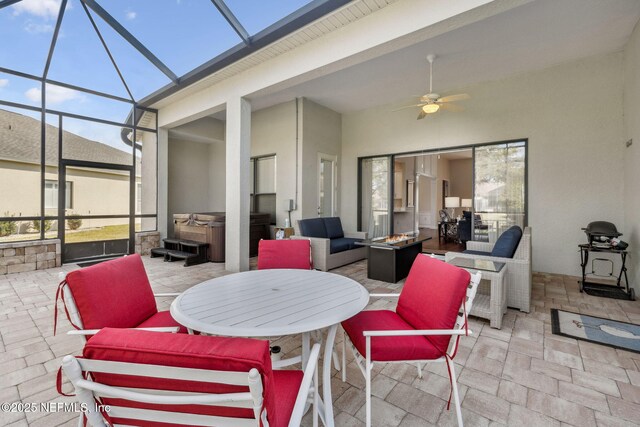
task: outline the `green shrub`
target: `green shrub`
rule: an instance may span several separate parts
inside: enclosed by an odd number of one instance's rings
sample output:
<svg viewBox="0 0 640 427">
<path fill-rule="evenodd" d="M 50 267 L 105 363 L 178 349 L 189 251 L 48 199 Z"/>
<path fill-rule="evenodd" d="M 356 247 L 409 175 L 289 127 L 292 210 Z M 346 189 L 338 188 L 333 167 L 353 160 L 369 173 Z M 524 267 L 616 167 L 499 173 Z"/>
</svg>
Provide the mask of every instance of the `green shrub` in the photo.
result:
<svg viewBox="0 0 640 427">
<path fill-rule="evenodd" d="M 82 219 L 76 218 L 78 219 L 68 219 L 67 221 L 67 225 L 70 230 L 75 230 L 79 229 L 82 225 Z M 74 213 L 70 213 L 69 215 L 75 215 Z"/>
<path fill-rule="evenodd" d="M 43 221 L 44 225 L 44 231 L 47 232 L 50 230 L 53 224 L 53 220 L 51 219 L 46 219 Z M 33 229 L 37 232 L 40 232 L 41 227 L 41 223 L 40 220 L 34 220 L 32 221 L 32 225 Z"/>
<path fill-rule="evenodd" d="M 0 221 L 0 237 L 3 237 L 8 236 L 12 234 L 15 234 L 17 230 L 17 223 L 13 221 Z M 9 215 L 8 211 L 3 214 L 4 217 L 9 217 L 9 216 L 13 217 L 15 215 Z"/>
</svg>

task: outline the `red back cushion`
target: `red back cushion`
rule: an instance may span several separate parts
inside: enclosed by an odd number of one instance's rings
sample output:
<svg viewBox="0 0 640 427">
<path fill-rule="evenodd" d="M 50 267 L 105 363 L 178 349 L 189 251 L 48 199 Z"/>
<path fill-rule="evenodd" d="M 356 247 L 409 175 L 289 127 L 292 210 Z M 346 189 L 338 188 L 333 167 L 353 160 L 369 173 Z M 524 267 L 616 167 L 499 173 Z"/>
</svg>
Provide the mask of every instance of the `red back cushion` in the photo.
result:
<svg viewBox="0 0 640 427">
<path fill-rule="evenodd" d="M 470 274 L 464 270 L 425 255 L 418 255 L 413 264 L 400 296 L 396 311 L 405 321 L 416 329 L 452 329 L 455 324 L 457 315 L 465 298 L 468 285 L 470 281 Z M 429 336 L 429 341 L 444 354 L 447 349 L 451 336 Z"/>
<path fill-rule="evenodd" d="M 311 249 L 309 240 L 260 240 L 258 251 L 258 269 L 276 269 L 280 268 L 297 269 L 311 269 Z"/>
<path fill-rule="evenodd" d="M 153 293 L 140 256 L 136 254 L 100 263 L 86 268 L 73 271 L 67 275 L 66 280 L 77 306 L 83 325 L 83 329 L 99 329 L 105 327 L 128 328 L 137 326 L 157 312 L 157 308 Z"/>
<path fill-rule="evenodd" d="M 248 372 L 255 367 L 260 373 L 263 386 L 264 407 L 270 424 L 276 426 L 275 394 L 273 390 L 273 378 L 268 341 L 244 338 L 235 338 L 153 332 L 140 330 L 104 328 L 89 340 L 83 349 L 83 357 L 88 359 L 181 367 L 210 370 Z M 93 378 L 100 383 L 115 386 L 179 391 L 213 393 L 224 393 L 247 392 L 249 387 L 193 381 L 162 379 L 140 376 L 93 373 Z M 120 399 L 102 398 L 105 404 L 189 413 L 247 418 L 254 418 L 253 409 L 195 405 L 168 405 L 148 404 Z M 139 421 L 112 418 L 112 422 L 130 425 L 141 425 Z"/>
</svg>

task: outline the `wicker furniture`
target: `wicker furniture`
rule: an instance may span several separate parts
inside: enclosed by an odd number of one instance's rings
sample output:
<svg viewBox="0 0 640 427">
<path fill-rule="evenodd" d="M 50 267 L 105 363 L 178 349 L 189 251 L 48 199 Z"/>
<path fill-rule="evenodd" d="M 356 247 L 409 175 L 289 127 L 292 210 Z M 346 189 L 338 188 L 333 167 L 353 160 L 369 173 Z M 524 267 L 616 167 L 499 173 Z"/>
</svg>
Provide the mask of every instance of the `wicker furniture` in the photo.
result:
<svg viewBox="0 0 640 427">
<path fill-rule="evenodd" d="M 482 259 L 505 263 L 506 270 L 507 306 L 517 308 L 524 312 L 530 312 L 532 278 L 531 259 L 531 227 L 526 227 L 523 232 L 521 239 L 512 258 L 494 257 L 487 255 L 465 253 L 449 252 L 444 255 L 447 262 L 456 257 L 460 257 Z M 489 253 L 492 251 L 494 244 L 485 242 L 468 241 L 467 246 L 468 250 Z"/>
<path fill-rule="evenodd" d="M 367 238 L 367 232 L 357 232 L 345 233 L 342 228 L 341 222 L 339 217 L 329 217 L 327 218 L 315 218 L 300 220 L 297 221 L 297 225 L 296 234 L 289 237 L 293 240 L 305 239 L 311 241 L 311 245 L 314 268 L 322 271 L 326 271 L 364 259 L 366 256 L 366 248 L 362 246 L 356 246 L 355 242 Z"/>
<path fill-rule="evenodd" d="M 481 272 L 483 280 L 490 281 L 490 286 L 484 286 L 484 282 L 480 284 L 471 313 L 470 314 L 490 320 L 490 326 L 494 328 L 501 329 L 502 319 L 507 310 L 507 294 L 505 284 L 506 269 L 505 264 L 496 262 L 472 258 L 455 257 L 448 262 L 453 265 L 464 269 L 472 273 Z"/>
</svg>

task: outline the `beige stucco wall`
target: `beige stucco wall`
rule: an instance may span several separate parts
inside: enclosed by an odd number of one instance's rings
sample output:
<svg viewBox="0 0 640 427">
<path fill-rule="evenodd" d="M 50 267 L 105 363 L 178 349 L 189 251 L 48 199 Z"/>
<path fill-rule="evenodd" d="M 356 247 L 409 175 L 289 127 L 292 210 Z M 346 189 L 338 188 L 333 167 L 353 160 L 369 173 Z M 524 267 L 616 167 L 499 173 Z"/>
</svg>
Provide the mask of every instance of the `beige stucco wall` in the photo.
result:
<svg viewBox="0 0 640 427">
<path fill-rule="evenodd" d="M 318 217 L 318 199 L 319 153 L 331 156 L 337 156 L 337 182 L 340 182 L 341 168 L 341 145 L 342 141 L 341 122 L 341 115 L 332 110 L 305 98 L 301 99 L 302 108 L 302 120 L 301 124 L 302 134 L 302 157 L 301 170 L 302 194 L 300 212 L 302 218 Z M 335 211 L 340 213 L 340 195 L 338 185 Z"/>
<path fill-rule="evenodd" d="M 141 203 L 141 211 L 135 213 L 148 214 L 157 214 L 157 161 L 158 163 L 157 135 L 153 133 L 145 132 L 142 138 L 142 154 L 140 162 L 140 170 L 136 172 L 140 177 L 142 186 Z M 141 230 L 156 230 L 156 218 L 143 218 L 138 222 L 141 222 Z"/>
<path fill-rule="evenodd" d="M 410 109 L 394 112 L 389 104 L 343 116 L 342 218 L 348 227 L 356 227 L 357 157 L 371 155 L 524 138 L 529 138 L 529 223 L 533 228 L 533 268 L 538 271 L 577 274 L 579 270 L 576 245 L 585 239 L 581 227 L 594 220 L 609 220 L 624 229 L 623 174 L 621 170 L 625 134 L 622 119 L 623 68 L 622 53 L 618 52 L 563 64 L 552 68 L 458 89 L 471 94 L 471 99 L 465 102 L 466 112 L 438 114 L 427 120 L 415 121 L 415 111 Z M 597 108 L 594 108 L 593 88 L 598 88 Z"/>
<path fill-rule="evenodd" d="M 276 154 L 276 220 L 277 224 L 283 224 L 287 214 L 282 208 L 283 201 L 287 199 L 297 199 L 300 206 L 302 197 L 300 193 L 300 185 L 296 185 L 296 151 L 301 155 L 301 148 L 296 150 L 297 143 L 301 147 L 302 142 L 297 140 L 296 120 L 297 108 L 295 100 L 294 100 L 253 112 L 251 118 L 251 156 L 258 156 Z M 300 218 L 300 209 L 290 213 L 293 220 Z M 298 189 L 298 194 L 296 194 L 296 186 Z"/>
<path fill-rule="evenodd" d="M 66 181 L 72 182 L 72 207 L 67 210 L 67 214 L 89 215 L 104 215 L 129 214 L 129 175 L 116 172 L 98 172 L 70 167 L 67 170 Z M 0 215 L 8 213 L 17 217 L 24 216 L 40 216 L 40 165 L 0 160 L 0 192 L 3 196 L 0 205 Z M 97 227 L 128 223 L 128 219 L 83 219 L 82 228 Z M 45 180 L 58 180 L 57 168 L 47 167 Z M 57 215 L 57 209 L 46 209 L 46 215 Z"/>
<path fill-rule="evenodd" d="M 2 196 L 0 199 L 0 215 L 5 216 L 40 216 L 40 166 L 31 164 L 0 160 L 0 193 Z"/>
<path fill-rule="evenodd" d="M 341 115 L 310 100 L 298 99 L 253 112 L 251 119 L 251 156 L 276 155 L 276 215 L 278 224 L 283 224 L 287 214 L 283 208 L 284 199 L 296 199 L 297 209 L 291 213 L 292 220 L 317 216 L 318 166 L 318 153 L 338 156 L 338 183 L 340 170 L 341 136 Z M 224 142 L 214 143 L 194 142 L 202 137 L 215 133 L 214 125 L 207 121 L 190 128 L 194 140 L 169 138 L 169 230 L 172 231 L 171 218 L 172 213 L 191 212 L 204 209 L 224 211 L 226 166 Z M 197 177 L 207 177 L 194 184 Z"/>
<path fill-rule="evenodd" d="M 209 190 L 209 148 L 209 144 L 169 138 L 168 190 L 168 234 L 173 236 L 173 214 L 178 213 L 205 212 L 210 210 L 208 198 Z"/>
<path fill-rule="evenodd" d="M 638 174 L 640 167 L 640 22 L 636 27 L 625 49 L 624 58 L 624 119 L 626 140 L 632 139 L 633 143 L 629 148 L 623 148 L 624 166 L 624 198 L 623 202 L 625 222 L 622 239 L 630 243 L 630 254 L 628 262 L 630 270 L 630 281 L 638 294 L 640 290 L 640 181 Z M 619 174 L 621 169 L 617 168 L 614 173 Z"/>
</svg>

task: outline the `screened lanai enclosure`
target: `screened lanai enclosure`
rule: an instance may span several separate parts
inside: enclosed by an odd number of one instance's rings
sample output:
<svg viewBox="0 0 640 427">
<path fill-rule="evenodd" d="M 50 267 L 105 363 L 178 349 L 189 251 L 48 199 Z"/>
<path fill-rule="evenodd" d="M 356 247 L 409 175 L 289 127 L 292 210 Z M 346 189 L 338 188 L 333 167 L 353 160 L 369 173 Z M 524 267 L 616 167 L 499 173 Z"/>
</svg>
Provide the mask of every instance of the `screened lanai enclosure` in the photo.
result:
<svg viewBox="0 0 640 427">
<path fill-rule="evenodd" d="M 0 0 L 0 128 L 0 243 L 60 239 L 63 262 L 91 259 L 134 252 L 135 233 L 158 230 L 158 112 L 149 106 L 184 87 L 248 55 L 348 2 L 347 0 L 327 1 L 284 0 L 275 2 L 252 0 L 171 1 L 77 0 Z"/>
</svg>

